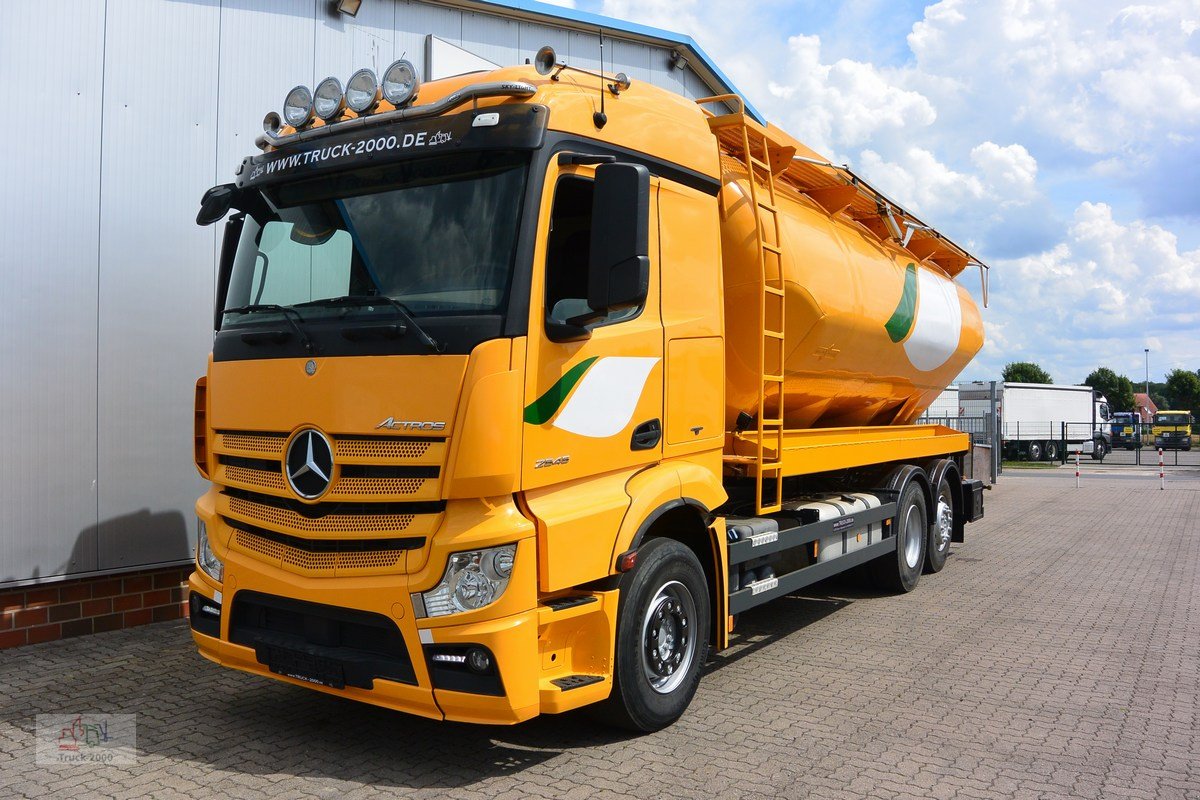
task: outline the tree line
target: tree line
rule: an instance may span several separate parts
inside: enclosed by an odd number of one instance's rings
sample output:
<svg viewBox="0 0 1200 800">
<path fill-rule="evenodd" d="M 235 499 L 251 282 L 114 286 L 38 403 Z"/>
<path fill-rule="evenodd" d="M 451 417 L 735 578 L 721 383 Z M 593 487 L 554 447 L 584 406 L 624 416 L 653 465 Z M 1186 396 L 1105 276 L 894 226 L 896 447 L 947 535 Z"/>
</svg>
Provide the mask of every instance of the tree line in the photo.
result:
<svg viewBox="0 0 1200 800">
<path fill-rule="evenodd" d="M 1149 397 L 1159 410 L 1186 410 L 1200 418 L 1200 370 L 1175 369 L 1168 373 L 1165 382 L 1149 382 Z M 1106 367 L 1099 366 L 1089 374 L 1082 385 L 1090 386 L 1105 395 L 1114 411 L 1135 411 L 1134 393 L 1144 386 L 1143 382 L 1137 382 Z M 1003 381 L 1008 382 L 1034 383 L 1053 384 L 1050 374 L 1035 362 L 1011 362 L 1003 369 Z"/>
</svg>

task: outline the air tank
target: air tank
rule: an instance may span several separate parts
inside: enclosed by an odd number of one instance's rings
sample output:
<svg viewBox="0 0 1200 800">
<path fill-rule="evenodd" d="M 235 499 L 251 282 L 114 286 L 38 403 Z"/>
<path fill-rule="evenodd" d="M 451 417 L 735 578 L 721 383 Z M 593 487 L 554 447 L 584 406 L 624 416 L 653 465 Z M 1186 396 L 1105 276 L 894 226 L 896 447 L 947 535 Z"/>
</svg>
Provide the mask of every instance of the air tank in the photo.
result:
<svg viewBox="0 0 1200 800">
<path fill-rule="evenodd" d="M 923 263 L 893 242 L 885 242 L 845 215 L 831 215 L 803 194 L 776 181 L 776 198 L 783 250 L 781 262 L 768 255 L 769 273 L 776 277 L 781 264 L 785 292 L 784 359 L 784 421 L 787 428 L 839 427 L 911 423 L 950 384 L 981 348 L 984 336 L 980 312 L 968 292 L 937 267 Z M 726 429 L 734 430 L 742 413 L 758 415 L 761 281 L 751 197 L 744 165 L 726 156 L 722 160 L 722 237 L 726 338 Z M 768 239 L 772 236 L 769 213 L 762 212 Z M 759 200 L 766 200 L 766 187 L 759 185 Z M 768 416 L 778 408 L 768 399 Z"/>
</svg>

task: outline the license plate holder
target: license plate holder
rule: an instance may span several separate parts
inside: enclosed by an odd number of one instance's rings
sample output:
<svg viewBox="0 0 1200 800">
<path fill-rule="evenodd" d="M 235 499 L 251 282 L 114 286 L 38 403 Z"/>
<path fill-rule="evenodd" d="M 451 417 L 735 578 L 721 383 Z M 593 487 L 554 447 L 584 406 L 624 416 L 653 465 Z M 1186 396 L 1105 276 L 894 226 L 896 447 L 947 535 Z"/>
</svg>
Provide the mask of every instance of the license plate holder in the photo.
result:
<svg viewBox="0 0 1200 800">
<path fill-rule="evenodd" d="M 269 669 L 273 673 L 320 685 L 343 690 L 345 686 L 344 668 L 340 662 L 325 657 L 290 649 L 271 646 L 268 653 Z"/>
</svg>

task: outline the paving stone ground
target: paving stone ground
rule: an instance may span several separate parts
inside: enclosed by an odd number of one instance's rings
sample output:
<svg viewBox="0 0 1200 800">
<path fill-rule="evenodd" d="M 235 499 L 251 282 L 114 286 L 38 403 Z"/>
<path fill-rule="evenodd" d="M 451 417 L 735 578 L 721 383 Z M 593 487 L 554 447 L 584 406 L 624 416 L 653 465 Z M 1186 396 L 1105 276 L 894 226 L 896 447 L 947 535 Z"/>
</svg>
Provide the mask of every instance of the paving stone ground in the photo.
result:
<svg viewBox="0 0 1200 800">
<path fill-rule="evenodd" d="M 476 798 L 754 797 L 885 798 L 1200 798 L 1200 585 L 1200 475 L 1178 473 L 1162 492 L 1152 477 L 1087 475 L 1077 491 L 1072 473 L 1007 474 L 987 498 L 987 518 L 971 528 L 943 573 L 925 576 L 912 595 L 880 597 L 852 579 L 827 583 L 742 616 L 736 647 L 713 658 L 692 707 L 678 724 L 658 734 L 638 738 L 600 728 L 581 715 L 547 716 L 509 729 L 429 722 L 215 667 L 195 654 L 184 625 L 169 623 L 0 652 L 0 797 L 86 796 L 91 798 L 306 797 L 346 800 L 380 796 Z M 36 713 L 136 713 L 138 764 L 126 767 L 38 766 L 34 758 Z"/>
</svg>

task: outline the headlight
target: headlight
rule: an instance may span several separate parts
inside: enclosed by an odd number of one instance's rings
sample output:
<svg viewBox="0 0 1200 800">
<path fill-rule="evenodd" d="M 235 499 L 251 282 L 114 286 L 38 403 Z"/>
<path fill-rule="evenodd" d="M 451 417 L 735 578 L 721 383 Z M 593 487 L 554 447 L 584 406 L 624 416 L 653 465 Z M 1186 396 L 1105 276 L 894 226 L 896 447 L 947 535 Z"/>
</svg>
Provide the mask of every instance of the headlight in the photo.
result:
<svg viewBox="0 0 1200 800">
<path fill-rule="evenodd" d="M 421 594 L 426 616 L 433 617 L 479 609 L 499 599 L 507 587 L 511 576 L 515 558 L 516 544 L 511 544 L 482 550 L 455 553 L 450 556 L 446 570 L 439 584 L 430 591 Z"/>
<path fill-rule="evenodd" d="M 198 520 L 197 557 L 197 563 L 201 570 L 218 582 L 223 582 L 223 564 L 215 555 L 211 548 L 207 533 L 206 526 L 203 520 Z"/>
</svg>

